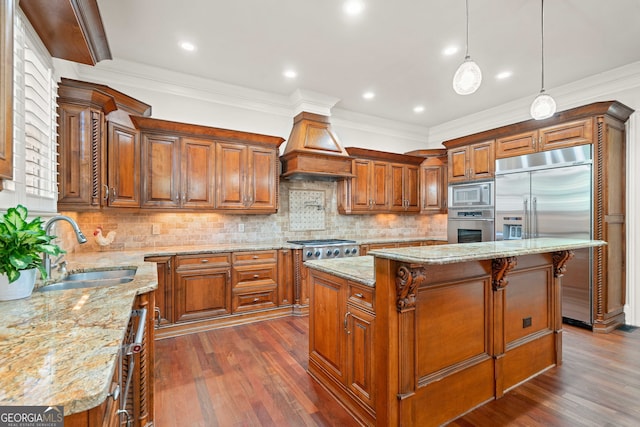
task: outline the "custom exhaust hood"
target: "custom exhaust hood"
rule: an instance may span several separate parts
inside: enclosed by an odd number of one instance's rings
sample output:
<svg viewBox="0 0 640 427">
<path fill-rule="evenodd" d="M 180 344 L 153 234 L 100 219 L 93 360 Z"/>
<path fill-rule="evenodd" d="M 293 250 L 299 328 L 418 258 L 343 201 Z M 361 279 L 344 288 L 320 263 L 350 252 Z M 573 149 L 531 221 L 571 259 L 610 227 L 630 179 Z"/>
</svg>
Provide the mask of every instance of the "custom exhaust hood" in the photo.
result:
<svg viewBox="0 0 640 427">
<path fill-rule="evenodd" d="M 333 131 L 328 117 L 322 115 L 306 112 L 302 112 L 294 117 L 294 123 L 284 152 L 281 157 L 282 165 L 282 177 L 287 179 L 330 180 L 352 177 L 352 158 L 341 145 L 337 136 Z"/>
</svg>

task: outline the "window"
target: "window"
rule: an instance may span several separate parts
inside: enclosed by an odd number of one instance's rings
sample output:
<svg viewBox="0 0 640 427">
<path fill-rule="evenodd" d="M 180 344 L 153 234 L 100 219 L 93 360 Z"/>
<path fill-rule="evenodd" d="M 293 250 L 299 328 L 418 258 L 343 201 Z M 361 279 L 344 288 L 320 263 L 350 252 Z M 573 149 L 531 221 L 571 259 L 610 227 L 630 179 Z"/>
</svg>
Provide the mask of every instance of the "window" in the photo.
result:
<svg viewBox="0 0 640 427">
<path fill-rule="evenodd" d="M 57 195 L 56 171 L 57 167 L 56 154 L 57 125 L 56 104 L 57 86 L 54 79 L 51 57 L 22 12 L 18 9 L 14 23 L 14 129 L 13 133 L 14 143 L 14 181 L 4 181 L 5 190 L 0 193 L 0 205 L 7 206 L 23 203 L 32 211 L 55 212 Z"/>
</svg>

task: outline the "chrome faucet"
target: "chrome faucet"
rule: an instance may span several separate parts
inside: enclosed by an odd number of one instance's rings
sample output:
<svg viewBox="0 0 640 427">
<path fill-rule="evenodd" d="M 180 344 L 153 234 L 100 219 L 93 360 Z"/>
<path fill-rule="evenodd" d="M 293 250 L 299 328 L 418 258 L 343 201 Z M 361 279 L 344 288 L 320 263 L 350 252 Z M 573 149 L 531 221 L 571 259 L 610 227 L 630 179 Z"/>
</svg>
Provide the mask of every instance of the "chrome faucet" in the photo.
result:
<svg viewBox="0 0 640 427">
<path fill-rule="evenodd" d="M 51 229 L 54 223 L 61 220 L 68 222 L 72 227 L 76 235 L 77 241 L 81 244 L 86 243 L 87 239 L 80 229 L 77 223 L 71 218 L 67 216 L 63 215 L 56 215 L 47 221 L 44 228 L 47 235 L 50 235 Z M 51 274 L 51 260 L 48 254 L 43 253 L 43 263 L 48 278 Z"/>
</svg>

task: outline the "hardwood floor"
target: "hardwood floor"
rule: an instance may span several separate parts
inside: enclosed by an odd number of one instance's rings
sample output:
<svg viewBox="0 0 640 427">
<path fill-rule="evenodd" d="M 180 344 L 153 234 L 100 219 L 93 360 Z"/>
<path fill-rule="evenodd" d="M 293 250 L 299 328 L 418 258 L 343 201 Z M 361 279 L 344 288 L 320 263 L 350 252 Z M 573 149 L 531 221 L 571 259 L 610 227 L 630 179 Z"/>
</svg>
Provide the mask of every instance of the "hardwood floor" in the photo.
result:
<svg viewBox="0 0 640 427">
<path fill-rule="evenodd" d="M 352 426 L 357 424 L 335 400 L 306 373 L 308 354 L 308 317 L 290 317 L 156 341 L 155 423 L 156 427 L 211 426 Z M 617 330 L 609 334 L 594 334 L 589 331 L 564 325 L 564 363 L 512 390 L 499 400 L 493 401 L 452 422 L 451 426 L 467 427 L 502 426 L 640 426 L 640 329 L 627 332 Z"/>
</svg>

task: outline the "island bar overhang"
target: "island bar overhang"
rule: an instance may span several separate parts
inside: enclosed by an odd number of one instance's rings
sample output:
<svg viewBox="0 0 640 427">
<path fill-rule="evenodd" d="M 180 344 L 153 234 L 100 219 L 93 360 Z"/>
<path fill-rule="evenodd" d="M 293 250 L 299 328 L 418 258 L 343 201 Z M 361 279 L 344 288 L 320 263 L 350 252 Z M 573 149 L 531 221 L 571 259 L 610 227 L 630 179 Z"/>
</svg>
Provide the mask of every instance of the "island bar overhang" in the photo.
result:
<svg viewBox="0 0 640 427">
<path fill-rule="evenodd" d="M 375 323 L 372 358 L 375 364 L 371 387 L 372 397 L 369 407 L 351 393 L 338 390 L 318 368 L 310 363 L 310 373 L 336 396 L 363 424 L 380 426 L 441 425 L 489 401 L 500 397 L 507 391 L 562 362 L 561 278 L 574 249 L 605 245 L 603 241 L 543 238 L 523 240 L 378 250 L 369 252 L 374 255 L 375 277 Z"/>
</svg>

